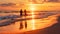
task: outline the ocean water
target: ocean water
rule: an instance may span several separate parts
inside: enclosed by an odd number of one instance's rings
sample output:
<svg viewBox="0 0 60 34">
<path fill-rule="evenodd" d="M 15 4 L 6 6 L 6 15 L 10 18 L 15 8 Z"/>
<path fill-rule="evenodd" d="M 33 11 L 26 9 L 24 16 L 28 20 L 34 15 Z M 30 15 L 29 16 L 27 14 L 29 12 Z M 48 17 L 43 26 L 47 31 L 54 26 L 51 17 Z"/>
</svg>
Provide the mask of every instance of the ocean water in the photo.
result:
<svg viewBox="0 0 60 34">
<path fill-rule="evenodd" d="M 25 16 L 23 12 L 23 16 L 20 16 L 20 13 L 0 13 L 0 18 L 5 17 L 6 16 L 7 18 L 4 19 L 0 19 L 0 33 L 2 33 L 2 34 L 37 34 L 38 33 L 38 34 L 45 34 L 45 32 L 44 31 L 46 30 L 42 30 L 43 29 L 53 26 L 55 24 L 59 22 L 57 20 L 59 15 L 60 16 L 60 11 L 33 11 L 33 12 L 29 12 L 27 11 L 27 15 Z M 37 32 L 37 33 L 34 33 L 34 32 Z M 29 32 L 26 31 L 29 31 Z M 26 32 L 26 33 L 23 33 Z M 41 31 L 40 31 L 41 30 Z M 31 32 L 32 31 L 32 32 Z M 30 32 L 30 33 L 29 33 Z M 40 33 L 39 33 L 40 32 Z M 44 33 L 43 32 L 44 32 Z"/>
</svg>

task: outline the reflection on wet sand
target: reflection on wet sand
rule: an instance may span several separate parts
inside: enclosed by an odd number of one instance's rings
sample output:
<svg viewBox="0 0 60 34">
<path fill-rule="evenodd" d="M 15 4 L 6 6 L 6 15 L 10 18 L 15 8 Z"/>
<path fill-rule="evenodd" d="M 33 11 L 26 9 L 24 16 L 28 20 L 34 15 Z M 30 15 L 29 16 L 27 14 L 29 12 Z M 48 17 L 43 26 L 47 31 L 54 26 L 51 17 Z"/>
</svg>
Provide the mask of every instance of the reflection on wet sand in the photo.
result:
<svg viewBox="0 0 60 34">
<path fill-rule="evenodd" d="M 38 16 L 35 15 L 35 13 L 34 12 L 31 12 L 31 16 L 23 16 L 21 19 L 20 18 L 15 20 L 15 24 L 12 24 L 4 27 L 0 27 L 0 33 L 5 32 L 5 33 L 19 33 L 19 32 L 26 32 L 26 31 L 37 30 L 37 29 L 43 29 L 51 26 L 57 23 L 57 14 L 56 15 L 52 15 L 47 17 L 47 18 L 35 19 L 35 16 L 38 18 Z M 40 14 L 39 16 L 41 16 Z M 27 19 L 27 18 L 29 18 Z M 9 28 L 7 29 L 7 28 Z M 11 30 L 11 29 L 13 29 Z M 12 30 L 14 30 L 12 31 Z M 22 20 L 21 19 L 22 19 Z M 20 28 L 20 29 L 19 29 Z"/>
</svg>

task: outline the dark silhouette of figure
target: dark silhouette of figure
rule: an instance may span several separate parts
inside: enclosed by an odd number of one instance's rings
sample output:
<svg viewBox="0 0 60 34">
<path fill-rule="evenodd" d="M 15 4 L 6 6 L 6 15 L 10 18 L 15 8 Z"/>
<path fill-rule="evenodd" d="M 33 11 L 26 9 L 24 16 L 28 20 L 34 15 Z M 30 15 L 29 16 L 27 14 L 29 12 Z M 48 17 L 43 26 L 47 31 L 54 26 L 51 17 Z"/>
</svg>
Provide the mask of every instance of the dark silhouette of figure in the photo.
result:
<svg viewBox="0 0 60 34">
<path fill-rule="evenodd" d="M 25 26 L 24 24 L 25 28 L 27 28 L 27 23 L 26 18 L 27 14 L 26 10 L 24 10 L 25 22 Z"/>
<path fill-rule="evenodd" d="M 27 25 L 26 16 L 27 14 L 25 9 L 24 12 L 25 22 L 23 23 L 22 19 L 23 13 L 22 15 L 23 12 L 21 8 L 20 13 L 20 17 L 21 19 L 20 24 L 20 28 L 18 29 L 23 29 L 23 26 L 26 28 L 27 28 Z M 23 25 L 23 24 L 24 24 L 25 25 Z"/>
<path fill-rule="evenodd" d="M 27 13 L 26 10 L 24 10 L 24 14 L 26 17 Z"/>
<path fill-rule="evenodd" d="M 23 24 L 22 19 L 21 19 L 20 23 L 20 28 L 18 29 L 22 29 L 23 28 Z M 21 17 L 22 18 L 23 14 L 22 15 L 23 12 L 21 8 L 20 13 L 20 19 Z"/>
<path fill-rule="evenodd" d="M 20 16 L 23 16 L 23 12 L 21 8 L 20 12 Z"/>
</svg>

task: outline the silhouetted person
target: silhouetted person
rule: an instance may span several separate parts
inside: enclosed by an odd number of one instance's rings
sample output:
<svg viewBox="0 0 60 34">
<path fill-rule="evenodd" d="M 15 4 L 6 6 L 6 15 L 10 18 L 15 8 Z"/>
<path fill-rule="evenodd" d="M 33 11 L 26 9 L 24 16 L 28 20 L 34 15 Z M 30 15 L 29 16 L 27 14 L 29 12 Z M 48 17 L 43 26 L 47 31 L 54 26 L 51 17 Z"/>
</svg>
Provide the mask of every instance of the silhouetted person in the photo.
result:
<svg viewBox="0 0 60 34">
<path fill-rule="evenodd" d="M 24 10 L 24 14 L 26 17 L 27 13 L 26 10 Z"/>
<path fill-rule="evenodd" d="M 25 21 L 25 26 L 24 24 L 25 28 L 27 28 L 27 24 L 26 17 L 27 13 L 25 9 L 24 11 Z"/>
<path fill-rule="evenodd" d="M 23 23 L 23 22 L 21 18 L 21 20 L 20 23 L 20 28 L 18 29 L 23 29 L 23 24 L 24 24 L 25 29 L 26 27 L 27 29 L 27 25 L 26 16 L 27 14 L 25 9 L 24 11 L 25 23 Z M 22 18 L 23 15 L 22 13 L 24 12 L 21 10 L 20 11 L 20 15 L 22 17 L 19 17 Z"/>
<path fill-rule="evenodd" d="M 20 28 L 18 29 L 22 29 L 23 28 L 23 24 L 22 19 L 21 19 L 20 23 Z M 20 19 L 21 17 L 22 18 L 23 14 L 22 15 L 23 12 L 21 8 L 20 13 Z"/>
<path fill-rule="evenodd" d="M 23 16 L 23 12 L 21 8 L 20 12 L 20 16 Z"/>
</svg>

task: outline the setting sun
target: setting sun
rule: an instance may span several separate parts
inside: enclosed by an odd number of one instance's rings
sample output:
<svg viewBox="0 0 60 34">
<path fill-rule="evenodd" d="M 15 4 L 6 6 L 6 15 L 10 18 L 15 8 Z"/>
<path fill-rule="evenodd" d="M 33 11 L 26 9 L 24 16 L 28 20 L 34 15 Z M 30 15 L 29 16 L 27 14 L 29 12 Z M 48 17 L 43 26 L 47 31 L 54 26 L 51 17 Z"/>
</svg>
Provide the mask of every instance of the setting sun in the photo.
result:
<svg viewBox="0 0 60 34">
<path fill-rule="evenodd" d="M 32 11 L 34 11 L 35 9 L 32 5 L 30 9 Z"/>
<path fill-rule="evenodd" d="M 36 5 L 37 4 L 26 4 L 26 9 L 30 11 L 36 11 L 38 9 Z"/>
<path fill-rule="evenodd" d="M 36 9 L 36 8 L 33 4 L 32 5 L 31 4 L 29 8 L 31 11 L 35 11 Z"/>
</svg>

